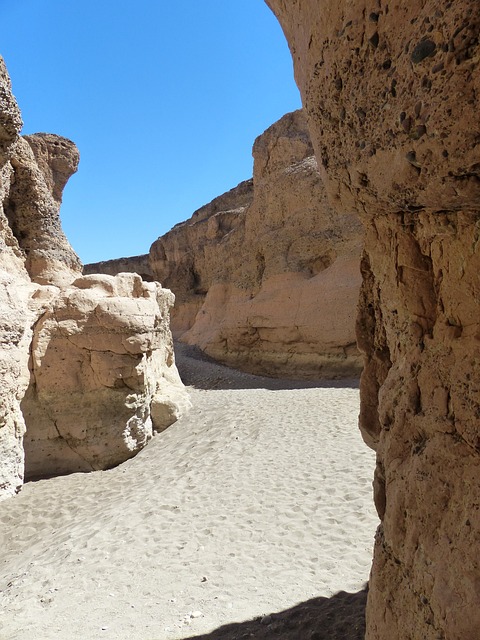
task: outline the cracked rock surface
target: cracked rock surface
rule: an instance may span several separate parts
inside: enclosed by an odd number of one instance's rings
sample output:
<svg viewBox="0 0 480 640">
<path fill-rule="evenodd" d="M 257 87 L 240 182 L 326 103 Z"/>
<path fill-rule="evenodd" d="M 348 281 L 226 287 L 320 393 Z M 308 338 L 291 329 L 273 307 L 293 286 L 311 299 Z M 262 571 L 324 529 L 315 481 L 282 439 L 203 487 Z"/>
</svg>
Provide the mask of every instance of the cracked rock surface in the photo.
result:
<svg viewBox="0 0 480 640">
<path fill-rule="evenodd" d="M 374 487 L 376 505 L 382 521 L 377 533 L 367 609 L 367 640 L 474 640 L 480 627 L 480 566 L 478 556 L 480 536 L 480 502 L 478 486 L 480 455 L 480 249 L 480 135 L 478 123 L 480 87 L 480 6 L 476 0 L 443 3 L 438 0 L 324 2 L 321 8 L 315 0 L 266 0 L 280 21 L 289 43 L 315 149 L 332 205 L 339 211 L 357 211 L 366 230 L 357 338 L 367 361 L 362 378 L 360 427 L 366 441 L 378 451 Z"/>
</svg>

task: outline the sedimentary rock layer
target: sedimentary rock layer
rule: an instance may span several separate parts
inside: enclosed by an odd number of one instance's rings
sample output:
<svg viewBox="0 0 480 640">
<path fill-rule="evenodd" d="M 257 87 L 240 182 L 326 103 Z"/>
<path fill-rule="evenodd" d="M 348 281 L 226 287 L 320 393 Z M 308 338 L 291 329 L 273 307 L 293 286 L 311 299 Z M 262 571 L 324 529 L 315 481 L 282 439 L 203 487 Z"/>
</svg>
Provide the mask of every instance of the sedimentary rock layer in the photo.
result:
<svg viewBox="0 0 480 640">
<path fill-rule="evenodd" d="M 298 111 L 283 117 L 256 140 L 253 149 L 255 176 L 196 212 L 190 220 L 178 225 L 151 245 L 150 262 L 155 278 L 174 291 L 177 299 L 172 321 L 173 329 L 182 341 L 199 346 L 210 355 L 225 363 L 256 373 L 311 378 L 357 375 L 361 368 L 361 360 L 355 344 L 354 325 L 360 280 L 359 267 L 362 238 L 361 228 L 355 215 L 336 216 L 327 201 L 323 184 L 319 174 L 303 113 Z"/>
<path fill-rule="evenodd" d="M 376 448 L 375 499 L 382 522 L 377 533 L 367 612 L 367 640 L 476 639 L 480 625 L 480 567 L 478 557 L 480 526 L 478 471 L 480 459 L 480 284 L 480 162 L 478 121 L 480 88 L 480 6 L 476 0 L 445 2 L 434 0 L 334 2 L 267 0 L 282 24 L 289 44 L 313 140 L 331 202 L 337 211 L 356 210 L 366 228 L 358 338 L 367 360 L 361 383 L 361 428 L 367 442 Z"/>
</svg>

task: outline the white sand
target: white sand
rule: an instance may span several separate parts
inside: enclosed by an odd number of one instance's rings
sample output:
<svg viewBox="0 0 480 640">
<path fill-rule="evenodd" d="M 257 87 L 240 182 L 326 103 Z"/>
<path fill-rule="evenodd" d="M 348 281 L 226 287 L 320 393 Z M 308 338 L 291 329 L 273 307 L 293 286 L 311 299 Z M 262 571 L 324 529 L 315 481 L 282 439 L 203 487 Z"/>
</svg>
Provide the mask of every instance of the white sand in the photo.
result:
<svg viewBox="0 0 480 640">
<path fill-rule="evenodd" d="M 376 519 L 372 499 L 373 453 L 363 444 L 356 425 L 359 399 L 356 388 L 262 388 L 262 380 L 183 356 L 185 378 L 214 389 L 191 389 L 192 412 L 155 439 L 138 457 L 111 471 L 79 474 L 27 484 L 16 498 L 0 502 L 0 640 L 176 640 L 213 630 L 223 624 L 282 610 L 316 596 L 329 596 L 340 590 L 359 591 L 368 579 Z"/>
</svg>

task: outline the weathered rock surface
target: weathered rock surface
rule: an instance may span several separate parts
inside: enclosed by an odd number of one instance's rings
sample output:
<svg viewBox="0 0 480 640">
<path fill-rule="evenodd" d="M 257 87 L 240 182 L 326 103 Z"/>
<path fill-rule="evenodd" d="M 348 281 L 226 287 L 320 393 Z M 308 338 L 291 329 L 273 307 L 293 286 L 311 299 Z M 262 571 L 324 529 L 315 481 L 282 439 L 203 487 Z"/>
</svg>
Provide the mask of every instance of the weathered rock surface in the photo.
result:
<svg viewBox="0 0 480 640">
<path fill-rule="evenodd" d="M 330 2 L 320 6 L 315 0 L 267 0 L 282 24 L 288 40 L 315 147 L 331 202 L 338 211 L 356 210 L 362 218 L 366 232 L 358 339 L 367 359 L 362 379 L 360 425 L 366 441 L 376 448 L 375 499 L 382 522 L 377 533 L 367 612 L 367 640 L 474 640 L 480 627 L 480 566 L 478 556 L 480 536 L 480 502 L 478 486 L 480 455 L 480 250 L 480 154 L 478 121 L 480 88 L 480 6 L 476 0 L 443 3 L 437 0 Z"/>
<path fill-rule="evenodd" d="M 20 137 L 22 122 L 4 63 L 0 57 L 0 492 L 0 499 L 16 492 L 23 482 L 26 456 L 27 475 L 33 476 L 109 467 L 130 457 L 146 443 L 154 430 L 160 431 L 173 422 L 189 403 L 174 364 L 168 312 L 174 295 L 155 284 L 146 284 L 136 275 L 81 277 L 81 264 L 61 230 L 59 212 L 63 188 L 78 164 L 78 152 L 74 144 L 64 138 L 48 134 Z"/>
<path fill-rule="evenodd" d="M 174 360 L 169 323 L 169 310 L 175 297 L 156 283 L 145 283 L 137 274 L 121 274 L 115 277 L 106 275 L 92 275 L 79 278 L 53 298 L 50 307 L 37 322 L 32 348 L 32 383 L 21 405 L 28 429 L 24 441 L 26 458 L 25 469 L 27 476 L 49 475 L 108 468 L 131 457 L 143 447 L 156 431 L 161 431 L 174 422 L 188 402 L 179 382 Z"/>
<path fill-rule="evenodd" d="M 22 255 L 8 223 L 4 209 L 4 204 L 8 197 L 13 170 L 10 161 L 22 124 L 20 113 L 11 91 L 10 81 L 2 58 L 0 58 L 0 388 L 1 392 L 0 411 L 0 496 L 12 495 L 23 481 L 23 462 L 24 456 L 22 442 L 25 426 L 19 403 L 28 385 L 29 380 L 28 361 L 31 336 L 31 314 L 27 304 L 33 288 L 25 268 Z"/>
<path fill-rule="evenodd" d="M 360 224 L 354 215 L 336 216 L 327 201 L 303 114 L 299 111 L 285 116 L 257 139 L 253 147 L 254 177 L 195 212 L 191 219 L 176 226 L 151 246 L 150 261 L 155 278 L 174 291 L 177 301 L 172 320 L 173 330 L 182 341 L 200 346 L 208 354 L 225 363 L 254 373 L 312 378 L 357 375 L 361 368 L 361 360 L 355 344 L 354 321 L 360 283 L 359 265 L 362 240 Z"/>
<path fill-rule="evenodd" d="M 32 280 L 41 284 L 66 284 L 81 273 L 81 263 L 68 242 L 62 230 L 59 215 L 63 189 L 70 176 L 78 169 L 79 153 L 74 143 L 62 137 L 51 134 L 36 134 L 17 138 L 11 162 L 13 172 L 8 200 L 5 204 L 5 211 L 13 232 L 26 258 L 26 267 Z"/>
</svg>

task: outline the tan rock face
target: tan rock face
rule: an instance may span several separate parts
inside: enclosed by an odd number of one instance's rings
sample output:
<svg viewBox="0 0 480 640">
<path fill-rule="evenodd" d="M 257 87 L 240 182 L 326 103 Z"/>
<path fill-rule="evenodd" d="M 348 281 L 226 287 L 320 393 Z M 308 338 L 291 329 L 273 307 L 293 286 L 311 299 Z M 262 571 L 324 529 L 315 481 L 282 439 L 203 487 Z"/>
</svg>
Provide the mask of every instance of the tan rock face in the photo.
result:
<svg viewBox="0 0 480 640">
<path fill-rule="evenodd" d="M 32 280 L 41 284 L 54 284 L 65 285 L 81 273 L 81 263 L 66 238 L 61 227 L 59 214 L 63 189 L 69 177 L 77 170 L 79 159 L 78 151 L 74 143 L 64 138 L 50 134 L 37 134 L 17 139 L 11 161 L 13 172 L 11 187 L 8 200 L 5 204 L 5 210 L 12 230 L 26 256 L 26 267 Z"/>
<path fill-rule="evenodd" d="M 351 215 L 335 216 L 326 199 L 303 114 L 299 111 L 285 116 L 257 139 L 254 145 L 254 177 L 196 212 L 189 221 L 179 225 L 151 245 L 150 260 L 155 277 L 175 292 L 177 303 L 172 322 L 174 331 L 186 342 L 197 345 L 220 361 L 256 373 L 310 378 L 356 375 L 360 371 L 361 361 L 355 345 L 354 320 L 360 282 L 359 268 L 362 234 L 357 218 Z"/>
<path fill-rule="evenodd" d="M 78 151 L 73 143 L 57 136 L 42 134 L 20 138 L 22 123 L 4 64 L 0 59 L 0 499 L 14 494 L 23 483 L 26 456 L 26 473 L 29 477 L 109 467 L 132 456 L 151 438 L 153 431 L 161 431 L 176 420 L 189 403 L 174 364 L 169 321 L 169 310 L 174 296 L 156 284 L 143 282 L 139 276 L 124 274 L 117 277 L 99 276 L 80 277 L 81 265 L 61 230 L 59 211 L 63 187 L 78 165 Z"/>
<path fill-rule="evenodd" d="M 476 1 L 448 2 L 330 2 L 321 7 L 313 0 L 268 0 L 287 35 L 314 143 L 331 201 L 338 211 L 356 210 L 364 222 L 366 235 L 358 335 L 359 344 L 367 358 L 362 380 L 360 425 L 366 441 L 376 448 L 375 499 L 382 523 L 377 533 L 367 612 L 367 640 L 474 639 L 480 627 L 480 569 L 477 550 L 480 537 L 480 514 L 478 489 L 480 390 L 479 272 L 480 264 L 480 157 L 478 147 L 480 5 Z"/>
<path fill-rule="evenodd" d="M 23 263 L 23 258 L 17 242 L 11 231 L 4 209 L 4 204 L 9 195 L 12 172 L 10 161 L 22 124 L 19 110 L 11 91 L 10 81 L 2 58 L 0 58 L 0 391 L 1 395 L 0 408 L 0 497 L 12 495 L 23 482 L 23 460 L 24 456 L 22 442 L 25 425 L 19 402 L 27 387 L 29 380 L 28 361 L 31 336 L 30 324 L 32 320 L 28 302 L 32 287 Z"/>
<path fill-rule="evenodd" d="M 174 360 L 169 325 L 169 309 L 173 302 L 173 295 L 155 283 L 144 283 L 137 274 L 121 274 L 115 277 L 104 275 L 83 276 L 54 297 L 50 306 L 37 323 L 32 347 L 33 381 L 22 403 L 27 429 L 25 439 L 26 473 L 28 477 L 108 468 L 131 457 L 143 447 L 152 436 L 154 430 L 161 431 L 174 422 L 188 402 L 179 382 Z"/>
</svg>

